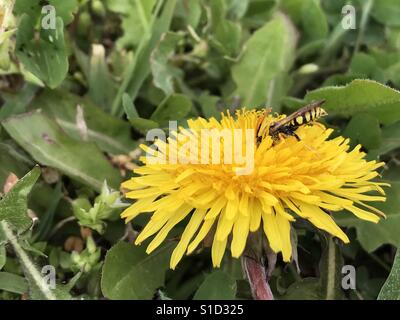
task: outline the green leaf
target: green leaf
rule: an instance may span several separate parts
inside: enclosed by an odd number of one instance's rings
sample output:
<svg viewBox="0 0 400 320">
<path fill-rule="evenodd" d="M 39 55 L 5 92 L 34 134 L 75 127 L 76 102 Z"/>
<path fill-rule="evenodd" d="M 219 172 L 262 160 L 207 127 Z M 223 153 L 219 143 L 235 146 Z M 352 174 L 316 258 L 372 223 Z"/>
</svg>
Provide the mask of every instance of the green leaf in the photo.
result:
<svg viewBox="0 0 400 320">
<path fill-rule="evenodd" d="M 354 55 L 349 68 L 349 75 L 358 75 L 358 78 L 363 77 L 375 80 L 381 82 L 385 83 L 384 75 L 384 71 L 380 68 L 378 66 L 376 59 L 371 55 L 363 53 L 358 53 Z"/>
<path fill-rule="evenodd" d="M 35 168 L 18 181 L 14 186 L 4 197 L 0 202 L 0 222 L 3 221 L 7 222 L 17 233 L 18 235 L 26 231 L 32 224 L 32 220 L 28 217 L 27 212 L 27 198 L 29 194 L 40 175 L 40 171 L 39 167 L 35 167 Z M 5 239 L 0 238 L 0 242 Z"/>
<path fill-rule="evenodd" d="M 78 4 L 77 0 L 50 0 L 43 2 L 40 0 L 16 0 L 14 10 L 17 15 L 21 16 L 24 14 L 28 14 L 32 19 L 36 20 L 40 15 L 42 18 L 46 16 L 41 13 L 43 6 L 48 4 L 49 5 L 54 6 L 56 15 L 57 17 L 61 17 L 65 25 L 67 25 L 72 22 L 74 17 L 73 15 L 78 9 Z"/>
<path fill-rule="evenodd" d="M 327 38 L 329 31 L 328 23 L 326 15 L 320 4 L 320 0 L 286 0 L 279 3 L 285 13 L 287 13 L 291 19 L 301 31 L 302 42 L 303 46 L 302 50 L 313 51 L 314 53 L 318 52 L 314 50 L 315 46 L 319 47 L 318 42 L 321 43 L 321 40 Z M 336 10 L 339 14 L 340 9 Z M 300 55 L 304 55 L 303 51 Z"/>
<path fill-rule="evenodd" d="M 279 3 L 280 7 L 281 10 L 290 17 L 293 22 L 297 25 L 301 25 L 302 19 L 302 10 L 303 6 L 307 5 L 310 1 L 306 0 L 285 0 L 287 1 L 282 1 Z"/>
<path fill-rule="evenodd" d="M 29 169 L 28 164 L 23 161 L 18 157 L 17 153 L 12 146 L 5 143 L 0 143 L 0 186 L 3 186 L 8 176 L 12 173 L 16 174 L 17 176 L 21 176 L 30 170 Z M 31 163 L 32 167 L 35 164 Z"/>
<path fill-rule="evenodd" d="M 43 216 L 37 229 L 33 237 L 33 242 L 40 241 L 44 241 L 49 233 L 52 227 L 54 222 L 54 218 L 57 212 L 56 210 L 60 201 L 63 196 L 62 190 L 62 186 L 61 182 L 58 182 L 57 185 L 50 195 L 50 201 L 47 205 L 46 211 Z"/>
<path fill-rule="evenodd" d="M 138 118 L 139 116 L 135 106 L 134 106 L 133 102 L 130 97 L 127 93 L 124 93 L 122 97 L 122 103 L 126 114 L 128 118 L 128 119 L 133 118 Z"/>
<path fill-rule="evenodd" d="M 65 25 L 67 25 L 72 22 L 74 18 L 74 13 L 78 12 L 79 5 L 77 0 L 48 0 L 49 4 L 55 7 L 56 12 L 57 16 L 61 17 L 63 20 Z"/>
<path fill-rule="evenodd" d="M 249 5 L 250 0 L 228 0 L 228 16 L 232 18 L 233 20 L 237 20 L 242 19 L 246 12 Z"/>
<path fill-rule="evenodd" d="M 62 91 L 58 91 L 44 90 L 39 97 L 34 100 L 31 106 L 33 108 L 41 108 L 45 114 L 53 117 L 64 131 L 72 137 L 78 140 L 82 140 L 82 132 L 77 120 L 77 106 L 81 106 L 83 113 L 83 119 L 86 124 L 87 130 L 87 141 L 96 143 L 101 150 L 113 154 L 127 154 L 136 148 L 136 144 L 131 137 L 129 124 L 122 120 L 112 116 L 102 110 L 89 99 L 80 97 L 70 93 Z"/>
<path fill-rule="evenodd" d="M 241 39 L 242 31 L 240 24 L 227 20 L 222 20 L 218 25 L 215 32 L 215 35 L 210 37 L 210 42 L 218 51 L 224 55 L 231 57 L 236 56 L 239 50 L 240 43 Z"/>
<path fill-rule="evenodd" d="M 202 0 L 192 0 L 190 1 L 185 2 L 183 1 L 179 1 L 176 8 L 175 13 L 175 17 L 178 17 L 182 19 L 184 24 L 183 24 L 182 28 L 186 28 L 187 24 L 188 25 L 195 29 L 198 25 L 200 21 L 202 13 Z"/>
<path fill-rule="evenodd" d="M 294 283 L 289 287 L 284 295 L 279 299 L 286 300 L 322 300 L 321 285 L 320 280 L 316 278 L 305 278 Z"/>
<path fill-rule="evenodd" d="M 392 28 L 388 28 L 387 33 L 388 41 L 390 45 L 390 47 L 397 51 L 400 49 L 400 28 L 398 27 L 394 27 Z"/>
<path fill-rule="evenodd" d="M 302 8 L 301 12 L 302 24 L 305 35 L 308 41 L 313 41 L 326 38 L 328 34 L 329 29 L 327 20 L 324 11 L 322 10 L 318 0 L 308 0 L 304 1 L 302 0 Z"/>
<path fill-rule="evenodd" d="M 28 284 L 26 280 L 22 277 L 11 273 L 5 272 L 0 272 L 0 290 L 2 290 L 19 294 L 23 294 L 28 292 Z"/>
<path fill-rule="evenodd" d="M 399 1 L 395 0 L 379 0 L 374 2 L 373 7 L 371 11 L 371 15 L 378 21 L 383 24 L 389 26 L 400 26 L 400 5 Z"/>
<path fill-rule="evenodd" d="M 175 53 L 175 49 L 178 44 L 183 38 L 183 34 L 179 33 L 167 32 L 162 35 L 160 42 L 151 55 L 150 60 L 151 69 L 153 77 L 154 85 L 162 90 L 166 95 L 170 95 L 175 92 L 173 79 L 182 77 L 182 70 L 170 64 L 169 61 L 174 54 Z"/>
<path fill-rule="evenodd" d="M 39 3 L 39 0 L 16 0 L 15 2 L 14 9 L 14 13 L 19 16 L 23 16 L 21 15 L 26 14 L 28 15 L 34 19 L 36 19 L 40 16 L 41 12 L 41 7 Z"/>
<path fill-rule="evenodd" d="M 376 66 L 374 71 L 371 75 L 375 74 L 380 74 L 380 76 L 377 80 L 381 82 L 386 82 L 391 81 L 395 87 L 399 88 L 400 80 L 399 72 L 400 68 L 400 64 L 399 59 L 400 59 L 400 55 L 398 51 L 392 52 L 380 49 L 373 50 L 368 56 L 374 59 Z"/>
<path fill-rule="evenodd" d="M 158 126 L 160 125 L 156 122 L 149 119 L 146 119 L 138 117 L 139 118 L 129 118 L 129 120 L 131 124 L 135 129 L 144 134 L 149 130 L 152 129 L 160 127 Z"/>
<path fill-rule="evenodd" d="M 399 62 L 400 56 L 400 52 L 390 52 L 380 49 L 375 49 L 369 53 L 369 56 L 373 57 L 376 61 L 377 65 L 381 68 L 386 69 L 393 65 L 397 64 Z"/>
<path fill-rule="evenodd" d="M 357 287 L 356 289 L 363 299 L 368 300 L 375 300 L 378 296 L 380 291 L 384 284 L 385 280 L 384 278 L 379 278 L 373 275 L 371 265 L 367 264 L 362 266 L 357 267 L 356 272 L 356 281 Z M 353 298 L 353 299 L 360 300 L 360 297 L 357 293 L 357 298 L 354 297 L 354 291 L 350 291 L 350 295 L 353 295 Z"/>
<path fill-rule="evenodd" d="M 349 67 L 350 67 L 350 72 L 353 73 L 363 74 L 367 75 L 372 73 L 370 72 L 375 69 L 377 64 L 375 59 L 372 56 L 365 53 L 358 53 L 353 56 L 353 57 Z"/>
<path fill-rule="evenodd" d="M 381 139 L 382 141 L 379 148 L 375 149 L 370 152 L 378 155 L 382 155 L 394 150 L 400 147 L 400 122 L 397 122 L 387 127 L 382 128 L 381 131 L 382 132 Z"/>
<path fill-rule="evenodd" d="M 398 250 L 393 263 L 392 269 L 386 281 L 379 294 L 378 299 L 379 300 L 400 300 L 400 250 Z"/>
<path fill-rule="evenodd" d="M 306 96 L 307 101 L 326 99 L 324 107 L 330 114 L 335 115 L 349 116 L 362 112 L 367 112 L 374 116 L 383 124 L 390 124 L 400 120 L 400 92 L 377 82 L 370 80 L 355 80 L 346 86 L 338 87 L 328 87 L 317 89 L 308 93 Z"/>
<path fill-rule="evenodd" d="M 122 99 L 123 107 L 128 119 L 133 127 L 140 132 L 144 134 L 149 130 L 151 129 L 158 128 L 159 124 L 156 122 L 149 119 L 146 119 L 139 117 L 138 113 L 129 95 L 128 94 L 124 94 Z"/>
<path fill-rule="evenodd" d="M 0 110 L 0 120 L 4 119 L 12 115 L 20 113 L 25 112 L 29 104 L 35 95 L 38 88 L 31 85 L 27 84 L 23 89 L 18 92 L 18 94 L 8 97 L 4 97 L 5 101 Z"/>
<path fill-rule="evenodd" d="M 160 104 L 151 116 L 151 120 L 155 121 L 164 127 L 168 127 L 168 120 L 181 120 L 185 118 L 191 110 L 193 106 L 191 100 L 184 95 L 180 94 L 176 94 L 168 97 Z"/>
<path fill-rule="evenodd" d="M 64 26 L 63 21 L 59 16 L 56 20 L 56 29 L 42 29 L 40 32 L 40 38 L 36 39 L 34 34 L 35 30 L 35 21 L 25 13 L 21 19 L 17 33 L 16 52 L 18 57 L 26 68 L 51 88 L 59 86 L 66 76 L 68 69 L 68 59 L 64 41 Z"/>
<path fill-rule="evenodd" d="M 307 43 L 300 48 L 297 53 L 298 58 L 303 60 L 313 56 L 323 50 L 327 43 L 327 39 L 320 39 L 318 40 L 312 41 Z"/>
<path fill-rule="evenodd" d="M 106 180 L 110 186 L 117 189 L 121 180 L 118 170 L 112 167 L 111 165 L 97 147 L 92 143 L 78 141 L 66 135 L 56 123 L 44 115 L 40 112 L 35 112 L 9 118 L 2 122 L 4 127 L 14 140 L 18 142 L 35 160 L 44 165 L 50 166 L 58 169 L 65 174 L 99 191 L 101 190 L 104 180 Z"/>
<path fill-rule="evenodd" d="M 279 1 L 273 0 L 253 0 L 249 2 L 248 7 L 245 15 L 243 18 L 243 24 L 250 28 L 259 28 L 264 25 L 266 21 L 270 20 L 271 16 L 276 12 L 277 4 L 278 6 Z"/>
<path fill-rule="evenodd" d="M 89 90 L 88 94 L 93 102 L 102 107 L 103 110 L 109 111 L 116 93 L 116 85 L 108 68 L 105 55 L 105 49 L 103 45 L 98 44 L 94 44 L 92 47 L 92 54 L 90 58 L 89 71 L 89 75 L 88 82 Z"/>
<path fill-rule="evenodd" d="M 287 72 L 291 65 L 293 60 L 293 52 L 296 40 L 295 41 L 294 31 L 290 23 L 287 19 L 280 15 L 269 22 L 253 34 L 246 44 L 246 50 L 241 59 L 232 69 L 232 75 L 237 87 L 236 93 L 243 99 L 242 105 L 250 107 L 268 103 L 272 98 L 278 76 Z"/>
<path fill-rule="evenodd" d="M 122 22 L 122 27 L 124 31 L 123 37 L 117 40 L 117 44 L 120 48 L 123 47 L 137 46 L 140 42 L 144 34 L 149 30 L 151 22 L 151 14 L 157 0 L 137 0 L 133 1 L 129 0 L 107 0 L 105 5 L 112 11 L 121 14 Z"/>
<path fill-rule="evenodd" d="M 392 82 L 396 87 L 400 87 L 400 74 L 399 76 L 400 70 L 400 63 L 396 63 L 392 65 L 385 70 L 384 69 L 384 74 L 386 78 Z"/>
<path fill-rule="evenodd" d="M 151 299 L 158 288 L 164 285 L 165 278 L 165 274 L 168 268 L 169 260 L 173 245 L 170 243 L 161 247 L 150 255 L 146 254 L 144 246 L 135 246 L 131 244 L 123 242 L 119 242 L 107 252 L 103 268 L 101 283 L 102 291 L 105 296 L 110 299 L 119 299 L 123 300 L 132 299 Z"/>
<path fill-rule="evenodd" d="M 203 3 L 205 7 L 206 6 L 208 10 L 208 16 L 210 27 L 213 33 L 214 32 L 215 32 L 217 27 L 219 23 L 225 19 L 225 17 L 227 9 L 226 1 L 224 0 L 207 0 L 203 1 Z"/>
<path fill-rule="evenodd" d="M 9 52 L 12 47 L 12 42 L 10 38 L 14 34 L 16 30 L 15 29 L 13 30 L 9 30 L 5 31 L 0 34 L 0 71 L 5 70 L 9 70 L 11 66 L 11 61 L 10 57 Z"/>
<path fill-rule="evenodd" d="M 345 129 L 342 133 L 343 136 L 350 138 L 353 146 L 359 143 L 363 146 L 369 150 L 379 148 L 381 144 L 381 131 L 378 120 L 374 117 L 366 113 L 359 113 L 352 117 L 351 121 L 348 124 Z"/>
<path fill-rule="evenodd" d="M 6 250 L 4 245 L 0 245 L 0 269 L 1 271 L 4 266 L 6 262 L 7 258 Z M 1 284 L 1 280 L 0 282 Z"/>
<path fill-rule="evenodd" d="M 351 82 L 355 80 L 360 78 L 360 75 L 350 74 L 335 74 L 335 75 L 328 77 L 324 82 L 322 86 L 323 87 L 343 86 L 347 85 Z"/>
<path fill-rule="evenodd" d="M 203 115 L 207 118 L 216 117 L 214 118 L 219 119 L 220 115 L 220 113 L 217 108 L 218 103 L 221 99 L 217 96 L 210 95 L 206 94 L 204 94 L 199 97 L 198 98 L 198 103 L 200 104 Z"/>
<path fill-rule="evenodd" d="M 200 286 L 195 295 L 193 299 L 196 300 L 234 300 L 236 295 L 236 281 L 227 274 L 220 270 L 216 270 L 207 276 L 204 281 Z"/>
</svg>

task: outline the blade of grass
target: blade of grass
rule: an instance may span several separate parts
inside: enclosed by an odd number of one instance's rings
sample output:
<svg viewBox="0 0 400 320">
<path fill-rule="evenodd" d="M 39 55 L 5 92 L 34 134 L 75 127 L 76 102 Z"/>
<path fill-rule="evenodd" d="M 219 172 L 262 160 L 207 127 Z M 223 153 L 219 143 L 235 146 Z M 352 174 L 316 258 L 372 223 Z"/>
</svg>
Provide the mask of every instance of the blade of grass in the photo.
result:
<svg viewBox="0 0 400 320">
<path fill-rule="evenodd" d="M 128 67 L 125 77 L 121 85 L 113 102 L 112 109 L 112 114 L 120 117 L 123 113 L 122 103 L 122 97 L 125 92 L 129 94 L 132 100 L 134 101 L 143 83 L 150 73 L 150 66 L 149 61 L 151 53 L 157 44 L 161 37 L 162 33 L 168 31 L 173 15 L 177 0 L 171 0 L 166 2 L 161 14 L 160 17 L 157 17 L 160 10 L 161 6 L 164 1 L 159 2 L 153 14 L 150 24 L 149 31 L 144 35 L 133 60 Z"/>
<path fill-rule="evenodd" d="M 374 4 L 374 0 L 367 0 L 363 5 L 361 18 L 359 30 L 357 37 L 356 42 L 354 49 L 354 54 L 358 52 L 362 41 L 364 36 L 365 30 L 366 29 L 370 13 L 371 10 Z"/>
</svg>

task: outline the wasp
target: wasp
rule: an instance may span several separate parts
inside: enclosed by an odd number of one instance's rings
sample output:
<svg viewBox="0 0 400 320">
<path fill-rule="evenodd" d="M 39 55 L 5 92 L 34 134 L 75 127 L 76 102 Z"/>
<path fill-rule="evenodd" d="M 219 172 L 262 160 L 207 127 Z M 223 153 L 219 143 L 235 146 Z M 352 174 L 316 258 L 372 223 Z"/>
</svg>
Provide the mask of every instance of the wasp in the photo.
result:
<svg viewBox="0 0 400 320">
<path fill-rule="evenodd" d="M 282 134 L 289 136 L 294 136 L 299 142 L 300 140 L 299 136 L 295 132 L 300 126 L 308 124 L 322 117 L 327 115 L 327 112 L 321 107 L 326 100 L 321 100 L 319 101 L 313 102 L 305 106 L 281 120 L 278 121 L 271 124 L 269 128 L 269 134 L 273 139 L 275 141 L 279 139 L 279 135 Z M 262 131 L 264 130 L 263 125 L 263 119 L 259 123 L 257 131 L 257 142 L 260 143 L 262 139 L 263 135 Z"/>
</svg>

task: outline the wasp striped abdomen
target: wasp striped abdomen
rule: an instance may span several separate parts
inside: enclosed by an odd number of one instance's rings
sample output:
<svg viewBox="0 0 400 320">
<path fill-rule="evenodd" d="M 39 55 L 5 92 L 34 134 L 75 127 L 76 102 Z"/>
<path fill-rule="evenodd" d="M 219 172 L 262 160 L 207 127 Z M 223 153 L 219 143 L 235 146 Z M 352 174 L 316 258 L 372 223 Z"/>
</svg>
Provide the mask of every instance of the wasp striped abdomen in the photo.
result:
<svg viewBox="0 0 400 320">
<path fill-rule="evenodd" d="M 277 139 L 280 133 L 293 136 L 300 140 L 295 131 L 299 127 L 306 124 L 310 123 L 318 119 L 323 116 L 327 115 L 327 113 L 321 106 L 326 101 L 322 100 L 323 101 L 317 101 L 305 106 L 287 117 L 270 125 L 269 134 L 275 139 Z"/>
<path fill-rule="evenodd" d="M 306 111 L 302 114 L 297 115 L 293 120 L 291 120 L 289 124 L 296 127 L 303 125 L 316 120 L 322 116 L 327 115 L 326 111 L 319 106 L 318 106 L 314 108 Z"/>
</svg>

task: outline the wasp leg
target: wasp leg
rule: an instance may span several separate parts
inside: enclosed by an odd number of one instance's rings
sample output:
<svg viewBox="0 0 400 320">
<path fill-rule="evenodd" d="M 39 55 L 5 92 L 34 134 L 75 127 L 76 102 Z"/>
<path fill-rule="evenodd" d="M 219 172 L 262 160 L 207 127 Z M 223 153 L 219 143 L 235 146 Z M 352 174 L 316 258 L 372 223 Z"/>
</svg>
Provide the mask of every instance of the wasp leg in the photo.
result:
<svg viewBox="0 0 400 320">
<path fill-rule="evenodd" d="M 272 145 L 275 146 L 276 144 L 284 139 L 284 135 L 280 132 L 276 132 L 270 135 L 272 139 Z"/>
<path fill-rule="evenodd" d="M 287 127 L 289 128 L 283 128 L 285 129 L 280 132 L 286 135 L 295 137 L 297 141 L 301 141 L 300 137 L 296 134 L 293 128 Z"/>
<path fill-rule="evenodd" d="M 296 141 L 301 141 L 300 137 L 294 132 L 292 132 L 292 136 L 293 136 L 298 140 Z"/>
</svg>

